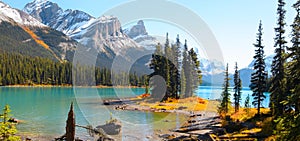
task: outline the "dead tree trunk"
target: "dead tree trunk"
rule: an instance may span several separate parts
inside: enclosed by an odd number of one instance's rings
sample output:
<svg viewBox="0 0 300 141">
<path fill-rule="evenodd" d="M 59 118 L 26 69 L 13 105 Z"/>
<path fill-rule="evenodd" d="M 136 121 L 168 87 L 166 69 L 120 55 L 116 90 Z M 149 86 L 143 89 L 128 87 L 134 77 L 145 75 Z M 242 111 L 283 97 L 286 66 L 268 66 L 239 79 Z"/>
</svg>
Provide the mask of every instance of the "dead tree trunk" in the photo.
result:
<svg viewBox="0 0 300 141">
<path fill-rule="evenodd" d="M 73 110 L 73 103 L 72 101 L 68 115 L 68 117 L 66 123 L 66 141 L 74 141 L 75 139 L 75 116 Z"/>
</svg>

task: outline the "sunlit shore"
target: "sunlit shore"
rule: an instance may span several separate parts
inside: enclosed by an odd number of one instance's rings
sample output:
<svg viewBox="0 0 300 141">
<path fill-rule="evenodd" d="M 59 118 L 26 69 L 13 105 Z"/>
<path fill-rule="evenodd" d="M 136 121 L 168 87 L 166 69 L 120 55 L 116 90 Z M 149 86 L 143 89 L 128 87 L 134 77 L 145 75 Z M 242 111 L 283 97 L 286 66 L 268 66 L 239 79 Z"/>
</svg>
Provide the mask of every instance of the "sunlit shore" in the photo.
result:
<svg viewBox="0 0 300 141">
<path fill-rule="evenodd" d="M 176 100 L 177 99 L 170 99 L 165 102 L 151 102 L 147 100 L 150 100 L 146 98 L 141 95 L 136 97 L 131 98 L 133 103 L 127 105 L 127 109 L 121 109 L 124 110 L 133 110 L 143 112 L 152 112 L 177 113 L 186 117 L 181 126 L 187 125 L 191 115 L 202 115 L 202 117 L 206 117 L 210 118 L 211 116 L 209 113 L 215 113 L 212 116 L 217 115 L 217 105 L 218 101 L 210 100 L 206 100 L 199 97 L 193 97 Z M 167 129 L 160 129 L 162 128 L 155 129 L 149 138 L 152 140 L 156 140 L 169 139 L 183 136 L 187 136 L 188 134 L 170 131 L 176 128 L 171 126 Z M 16 135 L 20 136 L 24 141 L 26 138 L 34 140 L 53 140 L 56 136 L 43 135 L 31 133 L 25 132 L 27 133 L 20 132 Z M 166 118 L 162 121 L 166 124 L 174 124 L 171 122 L 175 122 L 175 119 L 169 119 L 173 116 Z M 88 137 L 83 136 L 79 136 L 80 139 L 85 139 Z M 116 107 L 122 105 L 110 105 Z M 115 110 L 121 110 L 120 108 Z M 137 137 L 141 137 L 138 134 Z"/>
</svg>

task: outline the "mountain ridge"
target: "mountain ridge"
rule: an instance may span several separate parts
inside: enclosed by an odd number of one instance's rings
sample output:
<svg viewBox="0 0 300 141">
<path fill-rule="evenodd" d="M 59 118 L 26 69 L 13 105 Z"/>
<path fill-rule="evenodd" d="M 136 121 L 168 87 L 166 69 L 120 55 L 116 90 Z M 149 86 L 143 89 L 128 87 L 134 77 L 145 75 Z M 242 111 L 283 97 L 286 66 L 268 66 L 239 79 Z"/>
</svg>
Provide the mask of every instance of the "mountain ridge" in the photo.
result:
<svg viewBox="0 0 300 141">
<path fill-rule="evenodd" d="M 133 64 L 136 59 L 137 54 L 147 54 L 147 50 L 146 50 L 138 44 L 126 34 L 124 33 L 120 22 L 117 17 L 113 16 L 104 15 L 96 18 L 88 14 L 83 11 L 67 9 L 68 10 L 64 10 L 55 3 L 46 0 L 41 3 L 37 0 L 26 4 L 22 11 L 24 11 L 40 20 L 44 24 L 49 26 L 54 29 L 62 32 L 71 38 L 75 40 L 81 44 L 87 47 L 87 49 L 92 48 L 98 53 L 97 65 L 110 68 L 115 60 L 117 58 L 121 58 L 127 62 L 125 63 Z M 136 64 L 144 68 L 144 72 L 150 72 L 149 68 L 145 68 L 144 65 L 148 62 L 140 62 Z"/>
<path fill-rule="evenodd" d="M 71 61 L 73 57 L 72 56 L 75 50 L 78 43 L 61 33 L 41 23 L 37 20 L 23 11 L 13 8 L 6 4 L 0 1 L 0 25 L 1 39 L 0 43 L 4 46 L 1 46 L 1 50 L 5 52 L 14 52 L 23 54 L 31 56 L 36 56 L 49 58 L 54 60 L 61 61 L 67 60 Z"/>
</svg>

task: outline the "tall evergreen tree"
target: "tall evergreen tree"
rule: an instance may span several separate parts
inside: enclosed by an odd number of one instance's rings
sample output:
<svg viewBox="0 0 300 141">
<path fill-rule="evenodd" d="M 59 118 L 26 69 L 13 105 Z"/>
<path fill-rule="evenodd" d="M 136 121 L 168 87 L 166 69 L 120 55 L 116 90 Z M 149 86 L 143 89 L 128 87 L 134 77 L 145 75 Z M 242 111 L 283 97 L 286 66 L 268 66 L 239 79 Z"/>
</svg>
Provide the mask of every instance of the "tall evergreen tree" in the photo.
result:
<svg viewBox="0 0 300 141">
<path fill-rule="evenodd" d="M 262 44 L 262 36 L 263 34 L 262 29 L 263 31 L 261 20 L 260 22 L 257 35 L 256 44 L 254 44 L 255 48 L 256 48 L 254 57 L 253 57 L 255 61 L 254 66 L 254 71 L 251 75 L 251 82 L 250 87 L 253 92 L 253 94 L 252 95 L 254 100 L 253 100 L 252 104 L 255 106 L 257 106 L 257 114 L 259 115 L 262 102 L 266 97 L 264 94 L 264 93 L 266 90 L 266 88 L 267 74 L 265 70 L 264 51 L 264 47 Z"/>
<path fill-rule="evenodd" d="M 235 66 L 234 81 L 234 98 L 235 112 L 238 112 L 239 110 L 241 98 L 242 82 L 240 78 L 240 74 L 239 74 L 237 62 Z"/>
<path fill-rule="evenodd" d="M 179 98 L 178 92 L 179 94 L 180 90 L 180 71 L 179 73 L 180 67 L 180 60 L 179 62 L 181 55 L 181 50 L 180 52 L 181 45 L 179 37 L 179 35 L 177 35 L 176 42 L 172 47 L 172 62 L 174 66 L 173 68 L 170 68 L 171 72 L 171 80 L 172 78 L 171 82 L 172 92 L 171 92 L 174 96 L 175 98 Z"/>
<path fill-rule="evenodd" d="M 156 53 L 152 54 L 152 57 L 150 65 L 149 65 L 151 70 L 152 69 L 153 71 L 154 72 L 149 75 L 150 81 L 150 85 L 152 89 L 152 92 L 151 97 L 157 100 L 161 100 L 162 101 L 164 99 L 160 99 L 158 98 L 163 98 L 165 95 L 165 93 L 162 88 L 163 86 L 161 85 L 164 85 L 159 83 L 162 83 L 160 79 L 156 78 L 150 78 L 157 75 L 164 78 L 164 66 L 163 61 L 166 59 L 163 59 L 163 52 L 162 52 L 160 43 L 157 44 L 155 52 Z"/>
<path fill-rule="evenodd" d="M 276 35 L 275 40 L 275 46 L 274 44 L 275 50 L 275 55 L 273 59 L 271 73 L 272 71 L 272 77 L 270 91 L 271 95 L 270 102 L 270 106 L 272 114 L 276 116 L 280 116 L 284 114 L 285 108 L 282 102 L 283 101 L 287 99 L 286 90 L 285 69 L 284 70 L 285 58 L 285 50 L 286 46 L 285 35 L 284 37 L 285 30 L 284 28 L 286 24 L 284 20 L 286 11 L 284 9 L 285 4 L 284 0 L 278 0 L 278 9 L 277 7 L 278 20 L 277 25 L 278 23 L 278 27 L 275 28 Z"/>
<path fill-rule="evenodd" d="M 245 108 L 244 111 L 245 109 L 245 113 L 246 111 L 248 115 L 249 114 L 250 102 L 250 95 L 248 94 L 246 98 L 244 103 L 244 107 Z"/>
<path fill-rule="evenodd" d="M 192 47 L 189 52 L 189 55 L 191 59 L 190 66 L 191 64 L 191 70 L 192 78 L 191 76 L 192 82 L 191 88 L 192 90 L 193 91 L 198 88 L 198 87 L 201 83 L 201 79 L 202 77 L 200 67 L 200 61 L 199 61 L 196 53 Z"/>
<path fill-rule="evenodd" d="M 292 38 L 291 40 L 292 46 L 287 48 L 288 52 L 287 55 L 288 59 L 286 73 L 287 84 L 286 89 L 288 97 L 288 99 L 283 101 L 282 100 L 283 105 L 287 107 L 288 110 L 283 114 L 283 116 L 277 118 L 276 121 L 276 128 L 275 133 L 277 136 L 276 140 L 300 140 L 300 104 L 300 85 L 299 87 L 300 80 L 299 76 L 300 72 L 300 45 L 300 38 L 299 40 L 300 34 L 300 0 L 298 0 L 293 6 L 296 10 L 297 14 L 292 25 L 292 32 L 291 34 Z"/>
<path fill-rule="evenodd" d="M 164 52 L 161 51 L 161 46 L 159 43 L 155 52 L 152 56 L 152 59 L 150 65 L 150 69 L 153 69 L 153 73 L 149 75 L 151 77 L 157 75 L 161 76 L 165 80 L 166 86 L 166 92 L 162 100 L 163 101 L 168 99 L 166 98 L 179 98 L 179 91 L 182 98 L 191 97 L 196 89 L 200 83 L 201 78 L 200 63 L 197 57 L 196 52 L 192 49 L 188 51 L 187 43 L 186 39 L 185 41 L 184 48 L 182 52 L 182 66 L 179 61 L 181 57 L 180 52 L 180 46 L 179 35 L 177 38 L 176 44 L 172 44 L 172 47 L 170 47 L 169 42 L 168 34 L 167 34 Z M 163 86 L 150 81 L 150 84 L 155 87 L 152 87 L 152 96 L 156 97 L 162 95 L 161 91 L 155 88 Z M 181 68 L 181 73 L 178 72 Z"/>
<path fill-rule="evenodd" d="M 171 85 L 171 72 L 170 67 L 172 64 L 172 62 L 170 60 L 172 56 L 171 51 L 169 40 L 168 33 L 166 33 L 166 40 L 164 48 L 164 54 L 163 58 L 166 59 L 162 61 L 164 62 L 163 64 L 164 68 L 163 73 L 163 75 L 165 79 L 167 89 L 166 94 L 164 100 L 165 100 L 169 97 L 171 97 L 172 90 L 170 89 L 172 88 Z"/>
<path fill-rule="evenodd" d="M 287 69 L 288 76 L 287 87 L 288 87 L 291 94 L 291 96 L 289 102 L 293 109 L 294 108 L 295 109 L 295 113 L 300 113 L 300 76 L 300 31 L 300 0 L 298 0 L 293 6 L 296 10 L 297 14 L 292 25 L 292 37 L 291 41 L 292 43 L 292 47 L 288 47 L 288 57 L 290 61 L 289 61 Z"/>
<path fill-rule="evenodd" d="M 228 63 L 226 66 L 225 75 L 223 87 L 223 91 L 221 95 L 222 98 L 220 107 L 219 108 L 221 112 L 228 113 L 230 102 L 230 96 L 231 94 L 229 93 L 229 89 L 230 83 L 229 82 L 230 78 L 229 80 Z"/>
<path fill-rule="evenodd" d="M 181 76 L 181 97 L 183 98 L 188 97 L 189 89 L 186 87 L 190 84 L 186 82 L 190 79 L 188 73 L 189 75 L 188 71 L 189 73 L 189 67 L 188 62 L 189 64 L 188 55 L 187 40 L 185 40 L 184 48 L 182 54 L 182 59 Z"/>
<path fill-rule="evenodd" d="M 197 57 L 197 55 L 193 48 L 192 47 L 189 51 L 187 45 L 187 41 L 185 40 L 184 48 L 183 53 L 182 65 L 181 72 L 181 81 L 185 81 L 181 83 L 181 88 L 182 98 L 194 96 L 193 95 L 193 94 L 196 88 L 198 88 L 198 87 L 201 82 L 201 72 L 199 67 L 200 65 L 200 63 Z"/>
</svg>

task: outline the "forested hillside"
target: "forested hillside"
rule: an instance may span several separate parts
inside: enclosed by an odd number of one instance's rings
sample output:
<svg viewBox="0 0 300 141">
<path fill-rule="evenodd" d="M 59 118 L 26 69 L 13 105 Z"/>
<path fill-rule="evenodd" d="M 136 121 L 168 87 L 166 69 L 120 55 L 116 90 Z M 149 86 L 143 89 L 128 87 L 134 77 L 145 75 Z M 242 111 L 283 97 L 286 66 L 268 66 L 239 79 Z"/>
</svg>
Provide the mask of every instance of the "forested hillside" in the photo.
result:
<svg viewBox="0 0 300 141">
<path fill-rule="evenodd" d="M 71 63 L 67 62 L 63 62 L 63 63 L 49 59 L 40 57 L 32 57 L 19 54 L 7 53 L 0 53 L 0 86 L 11 85 L 72 85 L 72 78 L 78 79 L 76 80 L 80 82 L 75 84 L 80 85 L 88 86 L 99 85 L 105 85 L 109 86 L 114 85 L 121 85 L 142 86 L 147 78 L 144 76 L 139 77 L 138 75 L 134 74 L 128 74 L 124 72 L 114 73 L 112 74 L 111 70 L 103 68 L 82 65 L 76 64 L 75 68 Z M 75 71 L 74 78 L 72 75 Z"/>
</svg>

